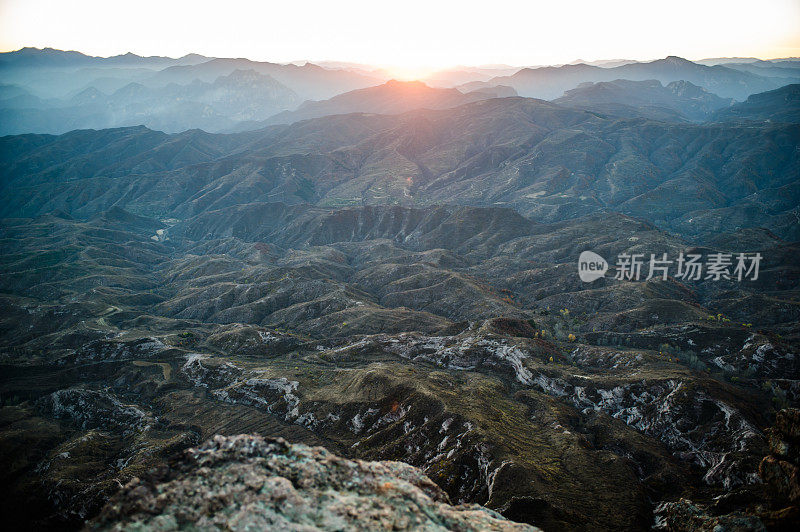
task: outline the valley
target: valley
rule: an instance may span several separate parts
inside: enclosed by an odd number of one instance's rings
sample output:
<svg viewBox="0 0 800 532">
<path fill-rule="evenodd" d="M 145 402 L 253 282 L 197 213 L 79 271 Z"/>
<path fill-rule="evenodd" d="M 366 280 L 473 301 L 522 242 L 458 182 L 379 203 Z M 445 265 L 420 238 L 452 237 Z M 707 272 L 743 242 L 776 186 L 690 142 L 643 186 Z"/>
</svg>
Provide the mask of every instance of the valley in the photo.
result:
<svg viewBox="0 0 800 532">
<path fill-rule="evenodd" d="M 346 62 L 284 64 L 190 54 L 177 59 L 129 54 L 105 58 L 57 50 L 26 48 L 0 56 L 0 309 L 0 481 L 6 489 L 0 508 L 13 530 L 287 529 L 626 530 L 793 530 L 800 518 L 800 132 L 798 60 L 620 60 L 518 68 L 499 65 L 432 72 L 425 81 L 396 81 L 384 70 Z M 733 260 L 723 273 L 647 275 L 648 257 Z M 591 251 L 602 274 L 585 283 L 578 274 L 578 256 Z M 622 257 L 643 259 L 642 277 L 624 276 Z M 735 260 L 759 256 L 759 268 L 737 278 Z"/>
<path fill-rule="evenodd" d="M 117 487 L 180 450 L 217 434 L 263 433 L 365 459 L 404 461 L 420 468 L 456 502 L 481 503 L 513 519 L 552 530 L 639 529 L 649 525 L 656 502 L 682 496 L 701 502 L 717 489 L 747 494 L 756 501 L 771 501 L 757 478 L 758 463 L 769 453 L 765 433 L 771 409 L 797 403 L 797 294 L 796 248 L 779 240 L 761 252 L 769 259 L 755 285 L 603 280 L 589 289 L 580 284 L 573 264 L 578 250 L 588 245 L 609 255 L 645 246 L 681 250 L 687 243 L 644 222 L 620 215 L 600 215 L 554 224 L 535 223 L 508 209 L 472 207 L 362 207 L 331 211 L 305 205 L 249 204 L 224 211 L 202 214 L 171 225 L 114 208 L 83 222 L 64 213 L 3 222 L 3 449 L 19 457 L 4 474 L 18 496 L 5 502 L 22 517 L 54 528 L 94 515 Z M 730 320 L 708 320 L 723 309 Z"/>
</svg>

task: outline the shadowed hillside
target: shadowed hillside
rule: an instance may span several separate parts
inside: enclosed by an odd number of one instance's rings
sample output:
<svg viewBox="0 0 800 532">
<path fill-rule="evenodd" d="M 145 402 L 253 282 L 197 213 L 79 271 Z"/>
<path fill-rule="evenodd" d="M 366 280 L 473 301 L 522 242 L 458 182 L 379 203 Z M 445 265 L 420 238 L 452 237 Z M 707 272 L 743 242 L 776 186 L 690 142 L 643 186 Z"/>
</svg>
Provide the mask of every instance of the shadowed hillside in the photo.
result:
<svg viewBox="0 0 800 532">
<path fill-rule="evenodd" d="M 0 481 L 6 490 L 0 504 L 6 527 L 14 530 L 203 529 L 407 529 L 593 531 L 795 530 L 800 516 L 800 126 L 797 115 L 797 62 L 724 58 L 695 63 L 674 57 L 646 63 L 623 59 L 518 70 L 501 64 L 431 73 L 431 83 L 388 81 L 388 73 L 355 63 L 285 64 L 196 56 L 95 58 L 75 52 L 25 49 L 0 55 L 0 124 L 21 134 L 0 137 Z"/>
<path fill-rule="evenodd" d="M 537 221 L 553 222 L 597 212 L 615 211 L 649 220 L 662 228 L 700 239 L 737 228 L 764 227 L 789 240 L 799 238 L 796 220 L 799 130 L 798 124 L 752 123 L 674 124 L 638 118 L 622 119 L 521 97 L 478 101 L 452 109 L 415 111 L 399 115 L 339 115 L 232 135 L 211 135 L 196 130 L 170 136 L 140 128 L 74 132 L 58 137 L 28 135 L 0 139 L 0 149 L 9 162 L 0 171 L 0 183 L 8 198 L 0 210 L 5 217 L 32 216 L 59 209 L 84 218 L 116 205 L 147 216 L 186 218 L 203 212 L 254 201 L 315 204 L 325 206 L 396 204 L 415 206 L 447 203 L 511 207 Z"/>
</svg>

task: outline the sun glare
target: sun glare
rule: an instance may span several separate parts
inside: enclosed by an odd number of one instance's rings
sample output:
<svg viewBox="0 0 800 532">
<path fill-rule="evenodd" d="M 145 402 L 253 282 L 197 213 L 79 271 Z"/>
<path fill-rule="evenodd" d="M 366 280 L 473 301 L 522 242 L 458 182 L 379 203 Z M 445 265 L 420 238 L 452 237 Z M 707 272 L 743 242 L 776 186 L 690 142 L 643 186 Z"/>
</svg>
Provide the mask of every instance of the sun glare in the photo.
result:
<svg viewBox="0 0 800 532">
<path fill-rule="evenodd" d="M 439 69 L 435 67 L 407 66 L 392 66 L 384 68 L 390 77 L 402 81 L 411 81 L 424 80 Z"/>
<path fill-rule="evenodd" d="M 562 3 L 497 0 L 490 5 L 469 0 L 453 1 L 407 0 L 402 7 L 363 0 L 344 0 L 340 2 L 304 1 L 294 4 L 233 0 L 223 3 L 206 0 L 141 0 L 136 8 L 104 0 L 0 0 L 0 50 L 14 50 L 26 46 L 59 48 L 104 56 L 127 53 L 179 56 L 192 52 L 217 57 L 242 57 L 273 62 L 310 61 L 342 61 L 381 66 L 392 65 L 391 74 L 403 80 L 423 78 L 432 70 L 461 65 L 502 64 L 521 66 L 567 63 L 579 58 L 616 59 L 658 59 L 672 54 L 691 59 L 725 56 L 773 58 L 800 55 L 800 3 L 795 0 L 766 0 L 756 7 L 744 0 L 677 0 L 665 2 L 570 0 Z"/>
</svg>

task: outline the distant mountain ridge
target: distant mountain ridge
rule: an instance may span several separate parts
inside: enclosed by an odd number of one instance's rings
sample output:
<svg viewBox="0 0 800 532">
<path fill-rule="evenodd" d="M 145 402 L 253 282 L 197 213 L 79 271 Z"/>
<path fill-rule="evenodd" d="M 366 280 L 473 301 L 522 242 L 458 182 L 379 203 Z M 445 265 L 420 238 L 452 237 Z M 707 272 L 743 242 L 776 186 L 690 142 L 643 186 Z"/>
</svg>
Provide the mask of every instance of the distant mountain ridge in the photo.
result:
<svg viewBox="0 0 800 532">
<path fill-rule="evenodd" d="M 198 54 L 188 54 L 179 58 L 174 58 L 162 56 L 154 56 L 144 57 L 130 52 L 116 56 L 104 57 L 90 56 L 77 51 L 66 51 L 50 48 L 42 48 L 27 47 L 16 51 L 0 53 L 0 71 L 17 68 L 40 68 L 44 67 L 59 68 L 74 68 L 94 66 L 144 66 L 164 68 L 168 66 L 197 64 L 211 59 Z"/>
<path fill-rule="evenodd" d="M 230 128 L 243 121 L 262 120 L 283 110 L 296 107 L 302 100 L 296 93 L 271 77 L 254 71 L 237 70 L 210 82 L 196 80 L 186 85 L 170 84 L 163 87 L 149 87 L 137 82 L 132 82 L 108 95 L 93 87 L 87 88 L 65 102 L 56 100 L 45 101 L 29 95 L 0 100 L 0 133 L 19 133 L 31 130 L 47 133 L 61 133 L 66 129 L 104 128 L 145 124 L 151 128 L 173 133 L 199 128 L 210 131 L 219 131 Z M 39 107 L 29 107 L 33 102 Z"/>
<path fill-rule="evenodd" d="M 734 99 L 743 101 L 752 94 L 800 82 L 800 63 L 791 59 L 770 61 L 741 60 L 708 66 L 672 56 L 654 61 L 611 60 L 515 70 L 507 65 L 464 67 L 432 74 L 429 86 L 396 83 L 391 90 L 383 86 L 389 73 L 360 64 L 328 63 L 329 69 L 312 63 L 282 64 L 238 58 L 213 58 L 192 54 L 177 59 L 127 54 L 106 58 L 59 50 L 27 48 L 0 54 L 0 70 L 4 82 L 0 90 L 0 134 L 44 133 L 59 134 L 75 129 L 121 127 L 141 124 L 171 133 L 198 128 L 212 132 L 241 131 L 335 114 L 360 113 L 395 114 L 417 109 L 446 109 L 481 99 L 521 96 L 555 100 L 562 104 L 621 117 L 639 117 L 669 121 L 702 121 Z M 668 89 L 635 85 L 654 80 Z M 244 71 L 252 73 L 250 82 L 241 81 Z"/>
<path fill-rule="evenodd" d="M 586 83 L 568 91 L 561 97 L 552 101 L 558 104 L 605 112 L 615 115 L 629 117 L 639 116 L 660 120 L 675 120 L 704 121 L 713 112 L 733 104 L 733 99 L 722 98 L 687 81 L 677 81 L 662 85 L 658 80 L 632 81 L 620 79 L 608 82 Z"/>
<path fill-rule="evenodd" d="M 433 88 L 420 81 L 411 81 L 407 82 L 391 80 L 381 85 L 347 92 L 323 101 L 306 101 L 295 111 L 284 111 L 258 124 L 243 124 L 237 129 L 246 130 L 276 124 L 286 124 L 324 116 L 359 112 L 379 114 L 398 114 L 416 109 L 446 109 L 487 98 L 496 97 L 498 93 L 503 94 L 515 95 L 512 88 L 509 93 L 497 88 L 489 88 L 464 94 L 456 89 Z"/>
<path fill-rule="evenodd" d="M 254 70 L 262 74 L 269 75 L 288 86 L 304 99 L 324 99 L 346 91 L 379 84 L 385 79 L 343 69 L 328 69 L 309 63 L 302 66 L 254 61 L 248 59 L 216 58 L 192 54 L 176 59 L 165 57 L 142 57 L 131 53 L 107 58 L 89 56 L 78 52 L 49 49 L 24 48 L 17 51 L 0 53 L 0 69 L 5 83 L 22 86 L 38 96 L 63 98 L 71 91 L 81 90 L 107 77 L 139 82 L 152 87 L 165 86 L 171 83 L 188 84 L 197 79 L 211 83 L 221 76 L 226 76 L 237 70 Z M 117 89 L 128 83 L 122 82 Z"/>
<path fill-rule="evenodd" d="M 714 120 L 750 120 L 795 123 L 800 122 L 800 84 L 791 84 L 775 90 L 749 96 L 745 102 L 738 103 L 726 109 L 722 109 L 713 115 Z"/>
<path fill-rule="evenodd" d="M 0 188 L 7 199 L 0 209 L 3 217 L 34 216 L 56 208 L 83 218 L 116 205 L 146 216 L 184 217 L 252 201 L 316 204 L 325 207 L 371 204 L 431 205 L 444 203 L 510 207 L 533 219 L 552 222 L 597 212 L 615 211 L 645 219 L 679 234 L 709 236 L 725 228 L 763 227 L 788 240 L 800 238 L 794 213 L 800 194 L 798 183 L 800 124 L 751 123 L 744 125 L 726 122 L 691 124 L 660 122 L 638 117 L 627 119 L 520 97 L 482 100 L 443 110 L 418 110 L 396 115 L 356 114 L 334 115 L 237 134 L 216 135 L 194 130 L 172 136 L 142 128 L 77 131 L 57 137 L 30 135 L 2 138 L 0 151 L 7 164 L 0 171 Z M 739 164 L 731 165 L 724 153 L 737 153 Z"/>
<path fill-rule="evenodd" d="M 344 92 L 376 85 L 383 81 L 382 79 L 344 70 L 331 70 L 309 63 L 302 66 L 291 64 L 286 65 L 274 63 L 254 61 L 247 59 L 215 58 L 199 64 L 170 66 L 143 81 L 145 85 L 162 86 L 171 83 L 183 84 L 190 83 L 196 79 L 209 82 L 238 70 L 249 70 L 268 75 L 289 87 L 305 99 L 325 99 Z"/>
<path fill-rule="evenodd" d="M 559 98 L 564 92 L 586 82 L 612 81 L 616 79 L 625 79 L 633 81 L 641 81 L 655 79 L 665 84 L 682 80 L 688 81 L 722 97 L 744 100 L 751 94 L 777 88 L 787 83 L 779 79 L 775 79 L 718 65 L 712 66 L 700 65 L 676 56 L 669 57 L 649 62 L 633 63 L 607 68 L 583 64 L 523 69 L 511 76 L 497 77 L 483 83 L 508 85 L 513 87 L 520 95 L 545 99 Z M 480 87 L 481 83 L 464 86 L 471 89 Z M 800 70 L 796 77 L 800 80 Z"/>
</svg>

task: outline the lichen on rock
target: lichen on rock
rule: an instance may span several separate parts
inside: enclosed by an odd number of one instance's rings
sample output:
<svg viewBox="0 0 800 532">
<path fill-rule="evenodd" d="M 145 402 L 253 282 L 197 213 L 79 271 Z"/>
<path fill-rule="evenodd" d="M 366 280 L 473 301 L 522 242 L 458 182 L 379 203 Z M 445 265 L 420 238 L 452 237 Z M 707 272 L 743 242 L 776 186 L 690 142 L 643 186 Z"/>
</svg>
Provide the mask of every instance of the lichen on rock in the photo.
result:
<svg viewBox="0 0 800 532">
<path fill-rule="evenodd" d="M 107 504 L 99 516 L 88 524 L 89 530 L 183 530 L 187 529 L 268 530 L 462 530 L 539 530 L 532 526 L 509 521 L 493 511 L 475 504 L 452 506 L 446 493 L 415 467 L 399 462 L 388 461 L 372 462 L 344 459 L 322 448 L 288 443 L 282 439 L 266 439 L 256 435 L 221 436 L 217 435 L 197 448 L 189 449 L 171 464 L 143 479 L 133 479 Z"/>
</svg>

